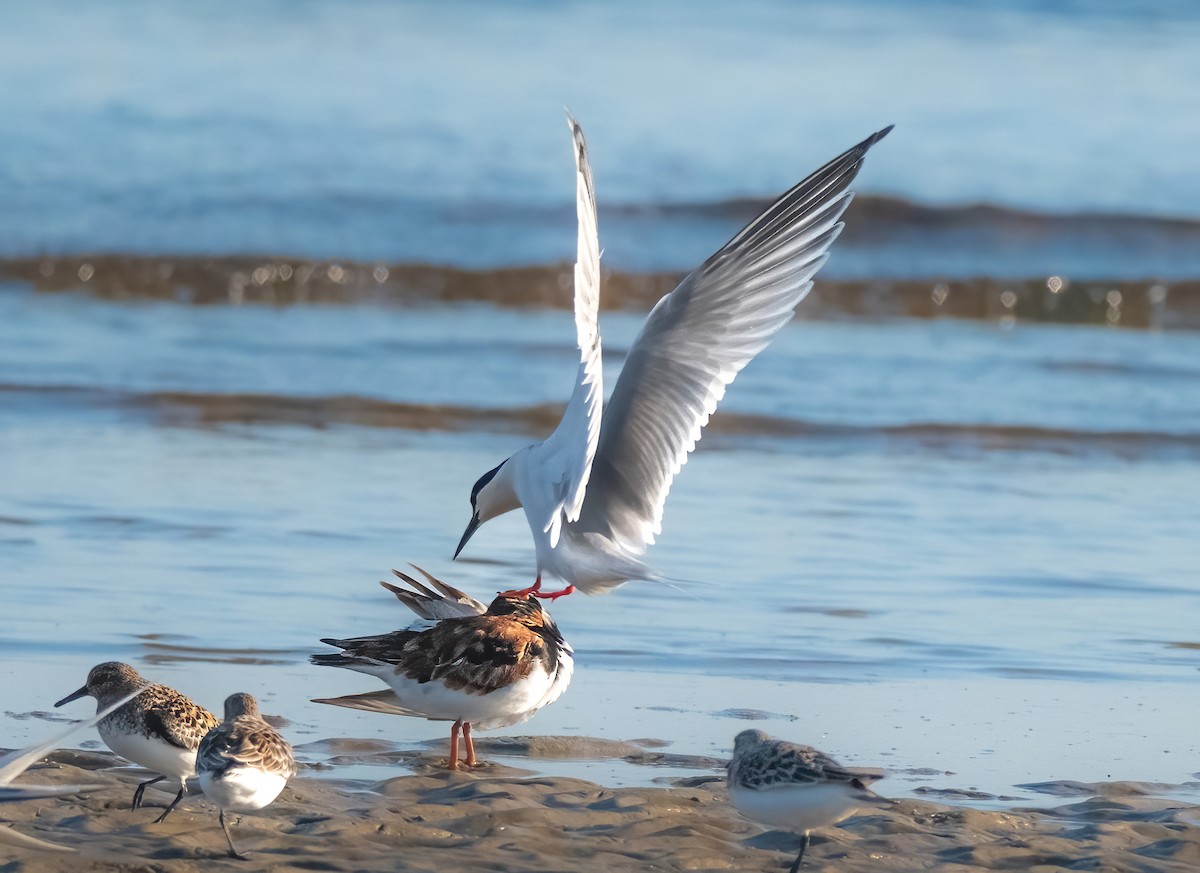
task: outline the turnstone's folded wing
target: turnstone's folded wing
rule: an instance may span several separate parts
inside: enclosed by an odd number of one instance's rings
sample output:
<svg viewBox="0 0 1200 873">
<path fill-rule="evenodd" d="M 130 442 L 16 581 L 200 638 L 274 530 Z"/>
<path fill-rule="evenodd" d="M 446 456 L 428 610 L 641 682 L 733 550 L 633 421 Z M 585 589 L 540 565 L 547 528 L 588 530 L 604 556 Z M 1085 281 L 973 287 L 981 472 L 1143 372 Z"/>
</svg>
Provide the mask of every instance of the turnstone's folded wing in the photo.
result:
<svg viewBox="0 0 1200 873">
<path fill-rule="evenodd" d="M 348 639 L 321 639 L 325 643 L 343 649 L 339 654 L 312 655 L 311 660 L 316 665 L 341 667 L 378 674 L 380 666 L 388 665 L 396 672 L 420 683 L 436 680 L 451 689 L 483 694 L 506 686 L 526 676 L 535 662 L 542 658 L 546 644 L 541 636 L 526 626 L 494 616 L 485 615 L 462 619 L 446 620 L 423 632 L 406 630 L 380 635 Z"/>
<path fill-rule="evenodd" d="M 438 680 L 453 690 L 463 690 L 474 693 L 487 693 L 507 686 L 525 677 L 545 653 L 545 643 L 542 637 L 527 626 L 493 616 L 482 616 L 477 619 L 458 622 L 444 622 L 427 632 L 428 643 L 420 645 L 410 644 L 404 662 L 398 665 L 410 677 L 420 682 Z"/>
</svg>

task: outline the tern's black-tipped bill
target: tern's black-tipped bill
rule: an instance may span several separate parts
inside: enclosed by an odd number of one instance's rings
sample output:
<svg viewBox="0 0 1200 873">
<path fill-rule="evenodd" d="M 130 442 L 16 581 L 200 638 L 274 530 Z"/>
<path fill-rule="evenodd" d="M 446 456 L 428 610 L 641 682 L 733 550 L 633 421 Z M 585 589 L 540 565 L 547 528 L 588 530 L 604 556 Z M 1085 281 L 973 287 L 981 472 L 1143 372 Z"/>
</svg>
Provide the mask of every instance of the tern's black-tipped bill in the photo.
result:
<svg viewBox="0 0 1200 873">
<path fill-rule="evenodd" d="M 482 525 L 478 513 L 472 517 L 455 551 L 453 558 L 456 559 L 477 529 Z"/>
</svg>

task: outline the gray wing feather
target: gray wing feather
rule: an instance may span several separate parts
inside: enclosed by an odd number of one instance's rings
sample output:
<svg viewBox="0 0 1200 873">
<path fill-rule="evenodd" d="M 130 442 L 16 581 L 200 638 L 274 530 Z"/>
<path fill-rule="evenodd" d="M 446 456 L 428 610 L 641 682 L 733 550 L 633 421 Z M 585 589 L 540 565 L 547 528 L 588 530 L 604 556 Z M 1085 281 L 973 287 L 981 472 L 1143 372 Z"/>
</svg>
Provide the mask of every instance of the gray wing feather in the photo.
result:
<svg viewBox="0 0 1200 873">
<path fill-rule="evenodd" d="M 598 321 L 600 282 L 600 260 L 594 187 L 584 135 L 577 121 L 568 114 L 568 123 L 572 132 L 576 165 L 578 249 L 574 275 L 574 312 L 580 360 L 574 389 L 556 431 L 532 450 L 545 470 L 555 474 L 543 505 L 534 506 L 525 501 L 524 507 L 549 536 L 551 547 L 556 545 L 564 522 L 571 523 L 577 520 L 584 504 L 601 425 L 603 400 L 602 355 Z"/>
<path fill-rule="evenodd" d="M 384 581 L 379 583 L 391 592 L 420 618 L 430 622 L 435 622 L 445 619 L 481 615 L 487 611 L 486 605 L 431 575 L 416 565 L 410 565 L 425 578 L 431 588 L 399 570 L 392 571 L 395 576 L 412 587 L 412 592 Z"/>
<path fill-rule="evenodd" d="M 852 198 L 849 188 L 868 150 L 890 131 L 890 126 L 849 150 L 794 186 L 656 304 L 634 343 L 603 416 L 599 442 L 577 530 L 597 532 L 640 554 L 661 531 L 662 511 L 669 489 L 731 381 L 793 316 L 795 307 L 812 287 L 812 277 L 826 261 L 828 249 L 843 228 L 838 220 Z"/>
<path fill-rule="evenodd" d="M 338 706 L 365 711 L 387 714 L 410 716 L 424 716 L 408 707 L 404 706 L 396 694 L 390 689 L 343 696 L 335 698 L 315 699 L 311 702 Z"/>
<path fill-rule="evenodd" d="M 78 731 L 94 726 L 140 694 L 143 689 L 139 688 L 111 705 L 100 710 L 90 719 L 72 724 L 68 729 L 41 743 L 10 752 L 0 757 L 0 786 L 7 786 L 31 765 L 56 748 L 68 737 Z"/>
<path fill-rule="evenodd" d="M 31 849 L 43 851 L 50 851 L 66 853 L 76 853 L 76 849 L 45 841 L 14 831 L 7 825 L 0 825 L 0 843 L 27 850 Z"/>
<path fill-rule="evenodd" d="M 85 784 L 83 785 L 30 785 L 0 786 L 0 803 L 19 801 L 77 794 L 100 789 L 105 786 L 97 784 Z"/>
</svg>

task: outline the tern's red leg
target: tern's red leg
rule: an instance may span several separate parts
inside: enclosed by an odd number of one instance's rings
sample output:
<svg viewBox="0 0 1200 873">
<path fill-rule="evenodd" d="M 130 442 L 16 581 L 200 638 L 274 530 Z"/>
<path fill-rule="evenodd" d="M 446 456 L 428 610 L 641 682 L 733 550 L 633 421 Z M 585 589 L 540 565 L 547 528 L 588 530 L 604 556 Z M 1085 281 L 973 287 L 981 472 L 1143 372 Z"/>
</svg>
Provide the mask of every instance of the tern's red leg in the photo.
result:
<svg viewBox="0 0 1200 873">
<path fill-rule="evenodd" d="M 472 736 L 470 722 L 464 722 L 462 730 L 465 746 L 466 755 L 464 763 L 467 767 L 474 767 L 477 762 Z"/>
<path fill-rule="evenodd" d="M 453 770 L 458 769 L 459 731 L 463 725 L 463 721 L 459 719 L 452 724 L 450 739 L 450 752 L 449 756 L 448 769 Z"/>
<path fill-rule="evenodd" d="M 545 593 L 537 592 L 533 592 L 535 597 L 552 601 L 571 594 L 576 590 L 574 584 L 568 584 L 566 588 L 556 592 Z"/>
<path fill-rule="evenodd" d="M 531 595 L 541 596 L 537 594 L 541 587 L 541 578 L 539 573 L 532 585 L 523 589 L 516 589 L 500 592 L 500 596 L 508 598 L 523 598 Z"/>
</svg>

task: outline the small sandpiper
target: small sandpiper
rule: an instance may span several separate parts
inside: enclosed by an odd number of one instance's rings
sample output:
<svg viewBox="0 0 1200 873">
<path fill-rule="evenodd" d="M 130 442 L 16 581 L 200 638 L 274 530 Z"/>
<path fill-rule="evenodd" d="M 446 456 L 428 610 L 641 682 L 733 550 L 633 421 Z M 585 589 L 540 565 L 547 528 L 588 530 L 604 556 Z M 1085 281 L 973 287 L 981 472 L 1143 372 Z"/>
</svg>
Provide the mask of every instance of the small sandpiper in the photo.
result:
<svg viewBox="0 0 1200 873">
<path fill-rule="evenodd" d="M 836 823 L 863 807 L 893 803 L 870 790 L 869 785 L 885 775 L 879 770 L 844 767 L 814 747 L 774 739 L 759 730 L 746 730 L 735 736 L 733 757 L 728 766 L 728 785 L 732 804 L 742 815 L 761 823 L 802 833 L 800 851 L 789 873 L 797 873 L 810 841 L 810 831 L 815 828 Z"/>
<path fill-rule="evenodd" d="M 98 722 L 98 731 L 105 744 L 115 753 L 139 765 L 162 775 L 139 784 L 134 794 L 131 809 L 140 808 L 145 788 L 165 779 L 177 780 L 180 786 L 178 793 L 155 823 L 162 822 L 186 794 L 188 777 L 194 776 L 197 750 L 202 737 L 219 723 L 214 715 L 179 692 L 162 685 L 149 683 L 131 666 L 118 662 L 105 662 L 92 668 L 83 687 L 54 704 L 56 708 L 85 696 L 95 697 L 99 710 L 106 707 L 139 688 L 143 689 L 136 697 Z"/>
<path fill-rule="evenodd" d="M 460 729 L 465 745 L 465 766 L 477 764 L 471 728 L 492 729 L 521 723 L 562 695 L 573 674 L 573 651 L 536 598 L 512 591 L 500 594 L 487 606 L 417 568 L 428 581 L 428 587 L 395 570 L 396 575 L 414 588 L 414 592 L 381 582 L 424 620 L 407 629 L 370 637 L 321 640 L 344 650 L 336 654 L 312 655 L 313 664 L 346 668 L 374 675 L 389 684 L 390 690 L 313 701 L 359 709 L 452 722 L 448 769 L 458 769 Z"/>
<path fill-rule="evenodd" d="M 225 811 L 244 812 L 262 809 L 276 799 L 289 779 L 297 772 L 291 746 L 275 729 L 262 718 L 256 699 L 246 692 L 228 696 L 224 704 L 224 721 L 207 733 L 200 742 L 196 765 L 197 776 L 206 797 L 220 808 L 219 819 L 228 842 L 231 857 L 245 858 L 235 847 L 225 819 Z"/>
</svg>

